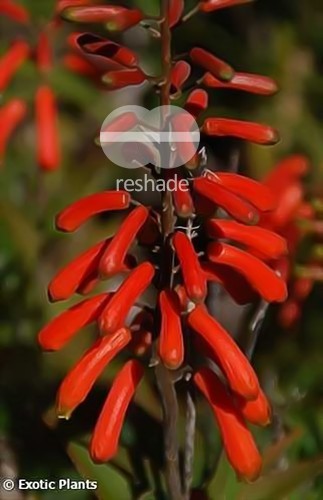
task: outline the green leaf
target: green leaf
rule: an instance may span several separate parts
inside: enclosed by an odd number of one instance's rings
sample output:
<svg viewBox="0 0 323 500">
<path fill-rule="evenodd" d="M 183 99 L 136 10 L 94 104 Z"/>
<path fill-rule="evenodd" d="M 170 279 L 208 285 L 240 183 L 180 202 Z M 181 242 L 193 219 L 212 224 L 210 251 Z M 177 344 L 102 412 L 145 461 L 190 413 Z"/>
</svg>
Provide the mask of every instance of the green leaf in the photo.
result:
<svg viewBox="0 0 323 500">
<path fill-rule="evenodd" d="M 239 500 L 265 500 L 282 499 L 284 498 L 305 483 L 314 480 L 318 475 L 323 473 L 323 457 L 315 460 L 291 465 L 287 470 L 280 472 L 275 472 L 259 479 L 257 482 L 243 487 L 239 496 Z"/>
<path fill-rule="evenodd" d="M 67 447 L 67 453 L 81 476 L 92 481 L 97 481 L 98 485 L 98 488 L 95 493 L 99 500 L 113 500 L 118 499 L 127 500 L 131 500 L 132 496 L 130 486 L 126 478 L 122 474 L 109 464 L 99 465 L 93 463 L 85 447 L 76 443 L 70 442 Z"/>
</svg>

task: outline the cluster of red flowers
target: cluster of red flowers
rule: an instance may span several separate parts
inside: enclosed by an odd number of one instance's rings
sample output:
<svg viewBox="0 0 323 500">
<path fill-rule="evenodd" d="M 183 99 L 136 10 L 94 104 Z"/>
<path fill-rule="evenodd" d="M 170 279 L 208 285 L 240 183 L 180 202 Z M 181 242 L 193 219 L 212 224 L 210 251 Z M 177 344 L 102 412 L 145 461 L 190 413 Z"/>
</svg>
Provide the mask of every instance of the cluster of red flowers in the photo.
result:
<svg viewBox="0 0 323 500">
<path fill-rule="evenodd" d="M 35 107 L 37 146 L 37 161 L 41 169 L 48 171 L 56 170 L 60 163 L 60 150 L 58 134 L 56 100 L 52 89 L 46 82 L 47 75 L 52 69 L 52 50 L 50 40 L 53 33 L 54 25 L 48 24 L 44 30 L 39 34 L 36 50 L 32 48 L 28 42 L 20 37 L 12 42 L 7 51 L 0 60 L 0 92 L 4 92 L 22 65 L 28 60 L 34 60 L 43 79 L 43 83 L 38 87 L 35 97 Z M 15 130 L 27 116 L 27 105 L 25 100 L 20 98 L 13 98 L 0 107 L 0 126 L 1 130 L 0 147 L 0 165 L 3 161 L 8 141 Z M 0 13 L 9 17 L 18 23 L 26 24 L 30 22 L 29 15 L 25 8 L 9 0 L 4 0 L 0 5 Z"/>
<path fill-rule="evenodd" d="M 175 220 L 172 230 L 166 235 L 164 222 L 165 205 L 158 210 L 134 202 L 126 191 L 109 191 L 93 194 L 75 202 L 60 213 L 56 220 L 57 229 L 67 232 L 75 231 L 90 218 L 98 213 L 120 210 L 128 212 L 114 236 L 95 245 L 69 263 L 54 277 L 49 286 L 49 298 L 54 301 L 69 299 L 74 293 L 89 294 L 101 279 L 108 279 L 122 272 L 124 278 L 117 290 L 92 296 L 75 305 L 52 320 L 39 334 L 39 342 L 45 350 L 60 350 L 84 326 L 96 321 L 101 337 L 80 359 L 65 378 L 58 392 L 57 410 L 60 417 L 68 418 L 76 407 L 86 398 L 98 377 L 111 360 L 127 346 L 134 355 L 116 376 L 94 430 L 90 447 L 93 460 L 100 462 L 110 459 L 115 455 L 127 407 L 143 375 L 145 361 L 157 350 L 159 361 L 172 371 L 187 366 L 192 368 L 192 379 L 209 403 L 215 415 L 229 461 L 240 477 L 253 480 L 260 474 L 261 458 L 246 422 L 264 426 L 270 421 L 270 407 L 251 364 L 230 335 L 208 311 L 206 304 L 209 282 L 215 282 L 224 287 L 238 303 L 245 304 L 259 297 L 268 302 L 283 302 L 287 295 L 285 279 L 276 271 L 276 265 L 287 253 L 285 240 L 260 223 L 265 214 L 275 210 L 275 198 L 268 186 L 237 174 L 211 171 L 200 166 L 198 154 L 188 165 L 170 171 L 190 180 L 190 191 L 174 191 L 168 199 L 166 208 Z M 256 75 L 235 72 L 233 68 L 204 49 L 194 47 L 188 54 L 190 62 L 178 61 L 172 65 L 169 88 L 173 95 L 183 91 L 192 66 L 201 68 L 204 76 L 199 84 L 211 88 L 223 87 L 259 94 L 271 94 L 277 90 L 273 80 Z M 139 82 L 143 73 L 138 66 L 138 59 L 128 48 L 88 33 L 72 36 L 74 47 L 102 72 L 105 81 L 113 89 Z M 79 22 L 99 22 L 108 25 L 110 29 L 123 30 L 147 18 L 139 10 L 115 6 L 93 5 L 90 1 L 59 1 L 62 17 Z M 216 117 L 204 119 L 200 127 L 201 133 L 210 136 L 231 136 L 263 144 L 274 144 L 278 139 L 277 132 L 266 125 Z M 185 107 L 197 120 L 208 105 L 208 92 L 196 87 L 187 98 Z M 246 2 L 242 0 L 202 0 L 196 10 L 208 12 Z M 168 24 L 172 27 L 183 20 L 184 1 L 171 0 Z M 140 296 L 153 287 L 158 291 L 158 304 L 144 307 L 140 305 Z M 202 368 L 186 347 L 194 342 L 198 353 L 208 361 Z M 132 251 L 135 243 L 145 249 L 146 258 L 142 260 Z M 163 284 L 171 261 L 170 281 Z M 217 217 L 219 208 L 228 216 Z"/>
</svg>

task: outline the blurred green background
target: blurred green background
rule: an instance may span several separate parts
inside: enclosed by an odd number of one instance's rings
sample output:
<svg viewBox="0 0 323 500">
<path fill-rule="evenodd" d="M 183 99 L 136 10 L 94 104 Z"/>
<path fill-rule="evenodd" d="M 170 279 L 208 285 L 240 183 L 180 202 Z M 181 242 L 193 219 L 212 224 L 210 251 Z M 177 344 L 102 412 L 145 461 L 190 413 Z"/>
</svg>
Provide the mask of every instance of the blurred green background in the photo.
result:
<svg viewBox="0 0 323 500">
<path fill-rule="evenodd" d="M 29 104 L 28 118 L 10 143 L 0 175 L 0 476 L 14 475 L 28 479 L 69 477 L 73 478 L 90 477 L 99 481 L 99 497 L 105 500 L 126 500 L 130 498 L 165 498 L 159 472 L 162 460 L 162 435 L 160 421 L 160 408 L 152 381 L 146 380 L 139 391 L 122 433 L 122 446 L 116 460 L 108 466 L 94 466 L 89 460 L 84 446 L 105 397 L 108 385 L 121 361 L 114 363 L 96 385 L 90 397 L 75 413 L 71 421 L 57 423 L 52 410 L 56 391 L 63 376 L 96 335 L 92 329 L 84 331 L 62 352 L 51 354 L 41 353 L 36 340 L 37 331 L 53 316 L 66 308 L 66 304 L 49 305 L 46 295 L 46 285 L 57 270 L 83 249 L 113 232 L 117 219 L 101 217 L 71 236 L 56 233 L 53 223 L 55 214 L 69 203 L 86 194 L 111 187 L 121 171 L 110 164 L 94 141 L 103 120 L 115 106 L 136 102 L 155 105 L 152 96 L 142 91 L 109 93 L 96 89 L 91 82 L 65 69 L 62 63 L 68 33 L 78 26 L 64 25 L 55 37 L 55 68 L 48 77 L 59 101 L 59 122 L 63 153 L 61 169 L 51 175 L 40 171 L 35 159 L 34 94 L 41 79 L 32 61 L 24 65 L 2 97 L 2 103 L 15 96 L 23 97 Z M 278 146 L 265 148 L 224 140 L 218 145 L 217 159 L 224 167 L 231 155 L 239 151 L 241 171 L 260 180 L 282 157 L 299 151 L 309 157 L 312 169 L 305 185 L 309 194 L 323 195 L 323 0 L 259 0 L 253 4 L 230 9 L 211 15 L 200 15 L 177 29 L 174 35 L 174 53 L 183 53 L 193 46 L 201 44 L 229 62 L 238 70 L 270 75 L 278 80 L 281 92 L 271 99 L 224 91 L 213 92 L 209 113 L 269 123 L 280 130 L 282 140 Z M 223 460 L 219 459 L 219 442 L 215 425 L 208 409 L 200 403 L 194 478 L 194 489 L 208 491 L 209 499 L 323 499 L 323 493 L 323 371 L 323 341 L 322 286 L 317 284 L 303 309 L 301 321 L 290 331 L 281 330 L 277 322 L 277 309 L 272 307 L 265 322 L 254 358 L 258 373 L 274 405 L 275 415 L 273 425 L 265 431 L 256 431 L 257 439 L 265 455 L 267 475 L 254 486 L 240 486 Z M 54 1 L 20 0 L 32 13 L 32 28 L 22 28 L 7 19 L 0 19 L 0 54 L 4 53 L 10 41 L 23 35 L 32 43 L 36 42 L 39 31 L 52 16 Z M 124 38 L 125 42 L 140 54 L 142 63 L 150 72 L 158 72 L 158 43 L 142 33 L 129 31 Z M 9 498 L 85 500 L 92 498 L 91 492 L 38 492 L 2 497 Z M 158 0 L 137 0 L 136 4 L 151 13 L 158 13 Z M 308 248 L 300 250 L 299 260 L 305 259 Z M 207 498 L 198 492 L 194 498 Z"/>
</svg>

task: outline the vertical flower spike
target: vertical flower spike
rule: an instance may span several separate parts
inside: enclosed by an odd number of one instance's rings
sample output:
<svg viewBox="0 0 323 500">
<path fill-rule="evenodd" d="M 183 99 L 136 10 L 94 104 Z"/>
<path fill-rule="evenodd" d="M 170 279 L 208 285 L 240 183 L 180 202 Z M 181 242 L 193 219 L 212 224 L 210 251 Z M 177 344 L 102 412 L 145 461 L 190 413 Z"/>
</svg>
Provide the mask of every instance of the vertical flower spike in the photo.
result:
<svg viewBox="0 0 323 500">
<path fill-rule="evenodd" d="M 220 88 L 238 90 L 243 91 L 254 94 L 267 96 L 275 94 L 278 90 L 277 85 L 275 81 L 268 77 L 263 76 L 254 74 L 244 73 L 235 73 L 235 74 L 230 82 L 223 82 L 215 77 L 210 73 L 206 73 L 202 80 L 203 85 L 212 88 Z"/>
<path fill-rule="evenodd" d="M 22 6 L 17 4 L 14 2 L 10 0 L 2 0 L 0 4 L 0 14 L 8 17 L 19 23 L 26 24 L 29 22 L 29 14 L 27 10 Z"/>
<path fill-rule="evenodd" d="M 247 401 L 242 398 L 236 397 L 236 403 L 238 408 L 241 412 L 243 416 L 246 420 L 252 424 L 262 426 L 266 426 L 270 423 L 271 419 L 271 408 L 269 403 L 263 391 L 260 389 L 257 399 L 251 401 Z"/>
<path fill-rule="evenodd" d="M 90 218 L 103 212 L 113 211 L 127 209 L 130 203 L 130 195 L 125 191 L 103 191 L 103 192 L 92 194 L 84 197 L 70 205 L 58 214 L 56 218 L 55 223 L 57 229 L 66 232 L 72 232 L 76 230 Z"/>
<path fill-rule="evenodd" d="M 181 60 L 176 62 L 174 66 L 172 67 L 171 74 L 170 78 L 172 87 L 171 89 L 171 93 L 174 94 L 179 94 L 184 84 L 187 80 L 189 77 L 191 72 L 191 68 L 190 65 L 185 61 Z"/>
<path fill-rule="evenodd" d="M 235 6 L 252 2 L 253 0 L 203 0 L 198 4 L 199 10 L 200 10 L 207 13 L 215 11 L 221 9 Z"/>
<path fill-rule="evenodd" d="M 234 71 L 232 67 L 215 56 L 207 51 L 201 48 L 195 47 L 190 52 L 190 57 L 193 62 L 197 65 L 210 72 L 214 76 L 218 78 L 222 81 L 230 81 L 234 75 Z"/>
<path fill-rule="evenodd" d="M 130 342 L 131 338 L 130 331 L 126 328 L 122 328 L 116 332 L 111 336 L 98 340 L 83 356 L 76 364 L 64 379 L 59 389 L 57 397 L 57 412 L 60 418 L 69 419 L 75 408 L 85 400 L 95 382 L 109 362 Z"/>
<path fill-rule="evenodd" d="M 53 61 L 53 57 L 52 50 L 49 38 L 49 34 L 46 30 L 40 33 L 37 46 L 37 52 L 36 56 L 37 60 L 37 66 L 40 72 L 46 73 L 52 69 Z"/>
<path fill-rule="evenodd" d="M 43 350 L 56 351 L 64 347 L 74 336 L 80 329 L 95 321 L 101 313 L 110 297 L 110 294 L 104 293 L 85 300 L 73 306 L 66 311 L 57 316 L 52 320 L 39 332 L 38 341 Z"/>
<path fill-rule="evenodd" d="M 161 315 L 161 326 L 158 350 L 162 362 L 170 369 L 177 369 L 182 365 L 184 358 L 184 346 L 180 313 L 180 306 L 178 298 L 176 294 L 170 290 L 165 290 L 161 292 L 159 299 L 159 303 Z"/>
<path fill-rule="evenodd" d="M 213 262 L 231 267 L 241 273 L 258 293 L 268 302 L 282 302 L 286 300 L 287 296 L 287 290 L 285 281 L 280 278 L 270 267 L 260 260 L 252 255 L 244 251 L 224 243 L 211 243 L 208 247 L 208 258 Z"/>
<path fill-rule="evenodd" d="M 181 232 L 176 232 L 172 240 L 180 265 L 185 286 L 187 293 L 191 300 L 198 303 L 204 301 L 207 290 L 205 277 L 200 265 L 199 260 L 191 240 L 187 235 Z"/>
<path fill-rule="evenodd" d="M 188 325 L 195 330 L 209 346 L 210 351 L 215 357 L 225 375 L 232 390 L 243 398 L 249 400 L 253 400 L 257 398 L 259 393 L 259 385 L 257 377 L 252 367 L 247 359 L 235 342 L 217 321 L 211 316 L 208 313 L 204 306 L 198 305 L 188 316 Z"/>
<path fill-rule="evenodd" d="M 197 89 L 192 91 L 189 95 L 185 104 L 184 109 L 192 115 L 196 120 L 201 113 L 207 109 L 208 105 L 208 94 L 205 90 Z"/>
<path fill-rule="evenodd" d="M 223 443 L 227 457 L 229 461 L 239 477 L 248 481 L 252 481 L 258 478 L 261 471 L 262 463 L 261 457 L 252 436 L 243 419 L 239 411 L 235 406 L 233 401 L 216 375 L 209 368 L 202 368 L 194 374 L 194 382 L 205 397 L 212 408 L 220 430 Z"/>
<path fill-rule="evenodd" d="M 184 0 L 170 0 L 169 3 L 169 25 L 171 29 L 173 27 L 180 22 L 184 9 Z"/>
<path fill-rule="evenodd" d="M 16 41 L 12 45 L 6 53 L 0 60 L 0 92 L 3 92 L 7 87 L 11 80 L 22 64 L 26 61 L 30 54 L 30 47 L 26 42 L 22 41 Z"/>
<path fill-rule="evenodd" d="M 111 90 L 116 90 L 121 89 L 125 87 L 135 85 L 139 85 L 146 81 L 147 77 L 139 68 L 134 68 L 132 69 L 126 69 L 120 70 L 110 71 L 102 76 L 102 82 Z"/>
<path fill-rule="evenodd" d="M 37 90 L 35 103 L 36 111 L 37 139 L 37 146 L 38 150 L 37 154 L 38 158 L 38 163 L 42 170 L 47 171 L 54 171 L 60 166 L 60 148 L 58 132 L 57 115 L 57 109 L 56 100 L 53 91 L 47 86 L 43 85 Z"/>
<path fill-rule="evenodd" d="M 245 140 L 258 144 L 265 145 L 275 145 L 279 140 L 279 135 L 276 130 L 269 126 L 251 122 L 230 119 L 222 118 L 207 118 L 204 122 L 201 131 L 207 135 L 220 137 L 227 136 Z"/>
<path fill-rule="evenodd" d="M 134 269 L 124 281 L 107 305 L 102 314 L 99 321 L 100 330 L 102 335 L 111 334 L 124 325 L 128 314 L 138 298 L 149 286 L 153 279 L 155 272 L 153 265 L 148 262 L 144 262 Z"/>
<path fill-rule="evenodd" d="M 132 211 L 123 222 L 107 248 L 100 261 L 99 270 L 101 277 L 109 277 L 119 271 L 123 264 L 126 256 L 140 230 L 146 221 L 149 215 L 149 210 L 143 206 L 139 206 Z"/>
<path fill-rule="evenodd" d="M 105 462 L 113 458 L 117 451 L 121 430 L 125 417 L 126 412 L 132 398 L 143 376 L 144 370 L 140 363 L 134 359 L 126 363 L 116 377 L 111 388 L 96 425 L 92 438 L 90 448 L 92 459 L 96 462 Z"/>
<path fill-rule="evenodd" d="M 23 100 L 19 99 L 13 99 L 0 108 L 0 128 L 1 132 L 0 137 L 0 167 L 2 166 L 7 145 L 8 141 L 15 130 L 23 120 L 25 118 L 27 111 L 27 105 Z"/>
</svg>

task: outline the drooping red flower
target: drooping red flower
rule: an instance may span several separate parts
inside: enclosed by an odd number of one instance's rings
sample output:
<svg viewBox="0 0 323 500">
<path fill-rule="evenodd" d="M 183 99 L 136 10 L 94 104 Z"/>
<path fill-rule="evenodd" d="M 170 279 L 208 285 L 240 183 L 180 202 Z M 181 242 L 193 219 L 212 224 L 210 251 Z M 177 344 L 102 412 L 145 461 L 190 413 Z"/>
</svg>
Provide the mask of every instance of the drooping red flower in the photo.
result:
<svg viewBox="0 0 323 500">
<path fill-rule="evenodd" d="M 50 87 L 43 85 L 37 91 L 35 99 L 36 122 L 37 130 L 37 153 L 39 166 L 45 171 L 51 171 L 55 170 L 59 167 L 61 158 L 58 125 L 57 121 L 58 117 L 56 99 L 53 92 Z"/>
<path fill-rule="evenodd" d="M 24 119 L 27 113 L 27 106 L 25 102 L 21 99 L 13 99 L 0 108 L 0 128 L 1 132 L 0 137 L 0 166 L 2 166 L 8 142 L 11 136 L 15 130 Z"/>
<path fill-rule="evenodd" d="M 158 349 L 160 358 L 167 367 L 171 369 L 177 369 L 182 365 L 184 358 L 184 344 L 183 337 L 180 314 L 180 306 L 177 295 L 173 291 L 165 290 L 161 292 L 159 299 L 159 303 L 161 315 L 161 326 L 159 344 Z"/>
</svg>

